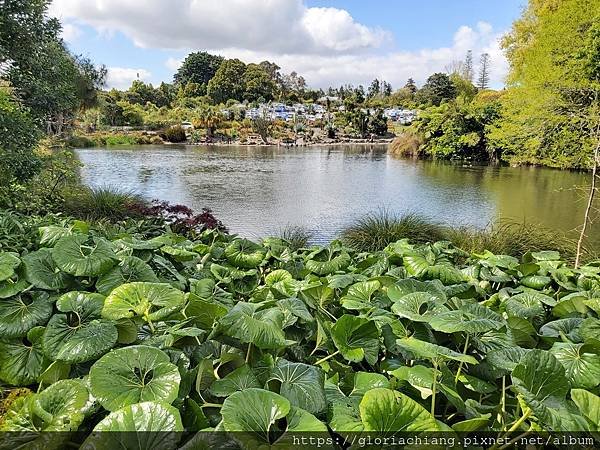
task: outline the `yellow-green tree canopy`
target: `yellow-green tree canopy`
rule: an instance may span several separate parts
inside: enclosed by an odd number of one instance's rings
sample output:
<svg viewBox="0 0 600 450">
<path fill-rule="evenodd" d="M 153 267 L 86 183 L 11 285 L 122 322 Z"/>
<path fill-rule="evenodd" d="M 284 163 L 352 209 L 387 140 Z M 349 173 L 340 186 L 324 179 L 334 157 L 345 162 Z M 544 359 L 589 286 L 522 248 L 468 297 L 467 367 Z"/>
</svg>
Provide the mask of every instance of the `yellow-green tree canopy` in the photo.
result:
<svg viewBox="0 0 600 450">
<path fill-rule="evenodd" d="M 596 0 L 530 0 L 521 18 L 514 23 L 511 31 L 504 39 L 502 43 L 510 63 L 510 70 L 507 80 L 508 91 L 503 98 L 503 118 L 490 131 L 490 144 L 503 152 L 503 158 L 518 164 L 541 164 L 558 167 L 590 167 L 594 145 L 598 138 L 600 79 L 600 3 Z"/>
</svg>

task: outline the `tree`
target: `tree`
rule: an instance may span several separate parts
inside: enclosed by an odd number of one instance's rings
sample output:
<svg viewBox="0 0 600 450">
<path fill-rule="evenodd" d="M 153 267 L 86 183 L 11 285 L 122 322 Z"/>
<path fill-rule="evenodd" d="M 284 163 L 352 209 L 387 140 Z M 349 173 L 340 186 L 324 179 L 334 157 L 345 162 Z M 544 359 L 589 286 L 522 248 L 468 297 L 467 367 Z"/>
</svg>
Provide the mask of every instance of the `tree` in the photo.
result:
<svg viewBox="0 0 600 450">
<path fill-rule="evenodd" d="M 465 71 L 464 76 L 468 81 L 473 82 L 474 73 L 473 60 L 473 54 L 472 50 L 468 50 L 465 58 L 464 67 Z"/>
<path fill-rule="evenodd" d="M 276 87 L 275 83 L 270 75 L 259 65 L 253 64 L 249 64 L 243 78 L 244 91 L 243 98 L 251 102 L 258 101 L 267 102 L 273 100 L 275 95 Z"/>
<path fill-rule="evenodd" d="M 379 95 L 381 91 L 381 84 L 379 80 L 378 79 L 374 79 L 371 83 L 368 89 L 367 98 L 371 99 Z"/>
<path fill-rule="evenodd" d="M 413 78 L 409 78 L 407 82 L 404 87 L 405 88 L 410 92 L 413 94 L 417 94 L 415 93 L 419 90 L 418 89 Z"/>
<path fill-rule="evenodd" d="M 378 136 L 382 136 L 388 133 L 388 122 L 386 117 L 385 117 L 383 109 L 378 108 L 373 115 L 369 117 L 368 127 L 368 131 Z"/>
<path fill-rule="evenodd" d="M 0 188 L 8 188 L 12 182 L 24 183 L 33 177 L 41 167 L 41 161 L 34 151 L 39 136 L 34 122 L 26 109 L 21 106 L 13 96 L 8 88 L 0 85 L 0 162 Z M 0 203 L 4 203 L 4 192 L 0 191 Z"/>
<path fill-rule="evenodd" d="M 565 0 L 558 2 L 547 0 L 531 0 L 522 17 L 515 22 L 511 31 L 502 41 L 510 66 L 507 79 L 508 91 L 502 99 L 503 108 L 502 115 L 496 126 L 490 129 L 490 144 L 503 153 L 503 158 L 514 164 L 541 164 L 555 167 L 590 168 L 594 166 L 594 150 L 598 142 L 597 125 L 600 121 L 600 25 L 598 21 L 600 6 L 596 1 L 591 10 L 589 0 Z"/>
<path fill-rule="evenodd" d="M 207 137 L 210 138 L 213 136 L 216 129 L 223 120 L 223 116 L 217 107 L 209 105 L 202 105 L 194 111 L 192 122 L 195 127 L 199 128 L 201 127 L 205 129 Z"/>
<path fill-rule="evenodd" d="M 392 86 L 389 82 L 385 81 L 383 83 L 382 89 L 382 93 L 384 97 L 389 97 L 391 96 L 393 91 Z"/>
<path fill-rule="evenodd" d="M 244 86 L 243 81 L 246 70 L 246 65 L 238 59 L 230 59 L 222 62 L 214 77 L 209 81 L 207 89 L 207 95 L 216 103 L 224 103 L 230 99 L 242 101 L 244 93 Z"/>
<path fill-rule="evenodd" d="M 423 104 L 440 105 L 442 102 L 454 99 L 457 95 L 456 88 L 449 76 L 444 73 L 434 73 L 429 77 L 424 85 L 417 93 L 416 97 L 419 102 Z"/>
<path fill-rule="evenodd" d="M 185 59 L 180 67 L 174 76 L 174 83 L 184 86 L 190 82 L 202 85 L 206 88 L 209 82 L 215 75 L 224 59 L 223 57 L 217 55 L 213 55 L 206 52 L 195 52 L 189 54 Z"/>
<path fill-rule="evenodd" d="M 477 86 L 480 90 L 484 90 L 489 88 L 489 82 L 490 74 L 489 76 L 490 66 L 490 55 L 487 53 L 482 53 L 480 60 L 479 72 L 477 82 Z"/>
<path fill-rule="evenodd" d="M 39 126 L 45 126 L 48 132 L 61 133 L 65 126 L 73 122 L 76 111 L 95 105 L 97 100 L 97 90 L 103 86 L 107 70 L 103 67 L 97 68 L 89 59 L 72 55 L 59 37 L 60 25 L 56 19 L 47 18 L 48 0 L 5 0 L 0 6 L 0 65 L 5 70 L 3 75 L 14 89 L 14 94 L 22 101 Z"/>
</svg>

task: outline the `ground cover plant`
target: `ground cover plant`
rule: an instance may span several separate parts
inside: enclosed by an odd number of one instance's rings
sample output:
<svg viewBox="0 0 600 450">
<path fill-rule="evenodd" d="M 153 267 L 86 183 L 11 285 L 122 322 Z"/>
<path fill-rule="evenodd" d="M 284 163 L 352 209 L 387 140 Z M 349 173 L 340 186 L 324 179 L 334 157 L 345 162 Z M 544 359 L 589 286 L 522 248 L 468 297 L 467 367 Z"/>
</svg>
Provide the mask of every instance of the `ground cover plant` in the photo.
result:
<svg viewBox="0 0 600 450">
<path fill-rule="evenodd" d="M 146 448 L 151 438 L 154 448 L 203 448 L 198 439 L 210 439 L 208 431 L 234 432 L 232 448 L 256 448 L 263 445 L 286 448 L 293 433 L 306 431 L 341 436 L 349 432 L 365 433 L 494 431 L 501 435 L 532 430 L 597 432 L 600 428 L 600 262 L 573 269 L 554 251 L 527 252 L 520 258 L 489 253 L 467 254 L 446 242 L 414 244 L 402 239 L 377 252 L 357 252 L 336 241 L 325 247 L 292 248 L 286 240 L 272 237 L 256 243 L 212 229 L 199 233 L 194 240 L 167 231 L 148 239 L 133 231 L 114 234 L 79 221 L 42 226 L 33 245 L 0 253 L 0 376 L 3 392 L 0 431 L 20 432 L 5 436 L 3 446 L 29 445 L 33 448 Z M 159 431 L 168 433 L 122 435 L 102 431 Z"/>
</svg>

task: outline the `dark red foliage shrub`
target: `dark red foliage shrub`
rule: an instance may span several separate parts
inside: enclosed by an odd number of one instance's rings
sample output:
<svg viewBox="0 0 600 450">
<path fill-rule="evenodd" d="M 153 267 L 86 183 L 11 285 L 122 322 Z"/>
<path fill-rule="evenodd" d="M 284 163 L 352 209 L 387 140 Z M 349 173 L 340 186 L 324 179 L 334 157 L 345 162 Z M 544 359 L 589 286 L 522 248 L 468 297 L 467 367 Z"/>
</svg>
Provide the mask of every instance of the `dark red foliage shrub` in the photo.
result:
<svg viewBox="0 0 600 450">
<path fill-rule="evenodd" d="M 211 210 L 207 208 L 203 208 L 201 214 L 195 214 L 192 209 L 184 205 L 173 205 L 165 201 L 154 200 L 148 205 L 134 205 L 132 213 L 148 218 L 155 218 L 163 220 L 169 225 L 173 231 L 181 234 L 198 233 L 208 229 L 215 229 L 224 232 L 228 231 L 221 221 L 214 216 Z"/>
</svg>

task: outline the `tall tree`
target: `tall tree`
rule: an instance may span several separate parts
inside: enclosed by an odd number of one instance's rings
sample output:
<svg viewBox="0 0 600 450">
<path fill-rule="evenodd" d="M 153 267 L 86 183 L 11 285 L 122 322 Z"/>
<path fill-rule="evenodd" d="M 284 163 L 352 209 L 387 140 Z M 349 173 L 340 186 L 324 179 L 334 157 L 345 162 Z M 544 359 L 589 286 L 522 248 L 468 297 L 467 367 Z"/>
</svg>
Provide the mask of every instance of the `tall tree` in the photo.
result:
<svg viewBox="0 0 600 450">
<path fill-rule="evenodd" d="M 243 81 L 246 70 L 246 65 L 238 59 L 230 59 L 222 62 L 214 77 L 208 82 L 207 93 L 215 103 L 224 103 L 231 99 L 241 101 L 245 91 Z"/>
<path fill-rule="evenodd" d="M 264 102 L 273 100 L 275 95 L 276 87 L 275 83 L 270 75 L 265 71 L 261 65 L 253 64 L 249 64 L 243 78 L 244 90 L 243 96 L 245 100 L 252 101 L 260 101 Z"/>
<path fill-rule="evenodd" d="M 407 81 L 407 82 L 404 87 L 405 88 L 413 94 L 415 94 L 416 93 L 418 89 L 415 82 L 413 78 L 409 78 Z"/>
<path fill-rule="evenodd" d="M 473 82 L 474 75 L 473 54 L 472 50 L 468 50 L 465 58 L 464 67 L 464 78 L 471 82 Z"/>
<path fill-rule="evenodd" d="M 457 93 L 455 85 L 447 74 L 443 73 L 434 73 L 429 77 L 424 85 L 417 93 L 417 100 L 423 104 L 439 105 L 443 102 L 456 98 Z"/>
<path fill-rule="evenodd" d="M 487 53 L 483 53 L 480 58 L 479 72 L 477 82 L 477 86 L 480 90 L 484 90 L 489 88 L 490 73 L 490 55 Z"/>
<path fill-rule="evenodd" d="M 209 82 L 214 76 L 224 59 L 223 57 L 217 55 L 213 55 L 206 52 L 193 52 L 187 56 L 174 76 L 174 83 L 185 86 L 187 83 L 191 82 L 203 85 L 205 89 Z"/>
<path fill-rule="evenodd" d="M 371 83 L 368 89 L 367 96 L 370 99 L 376 97 L 380 94 L 381 90 L 381 85 L 380 81 L 376 78 Z"/>
</svg>

